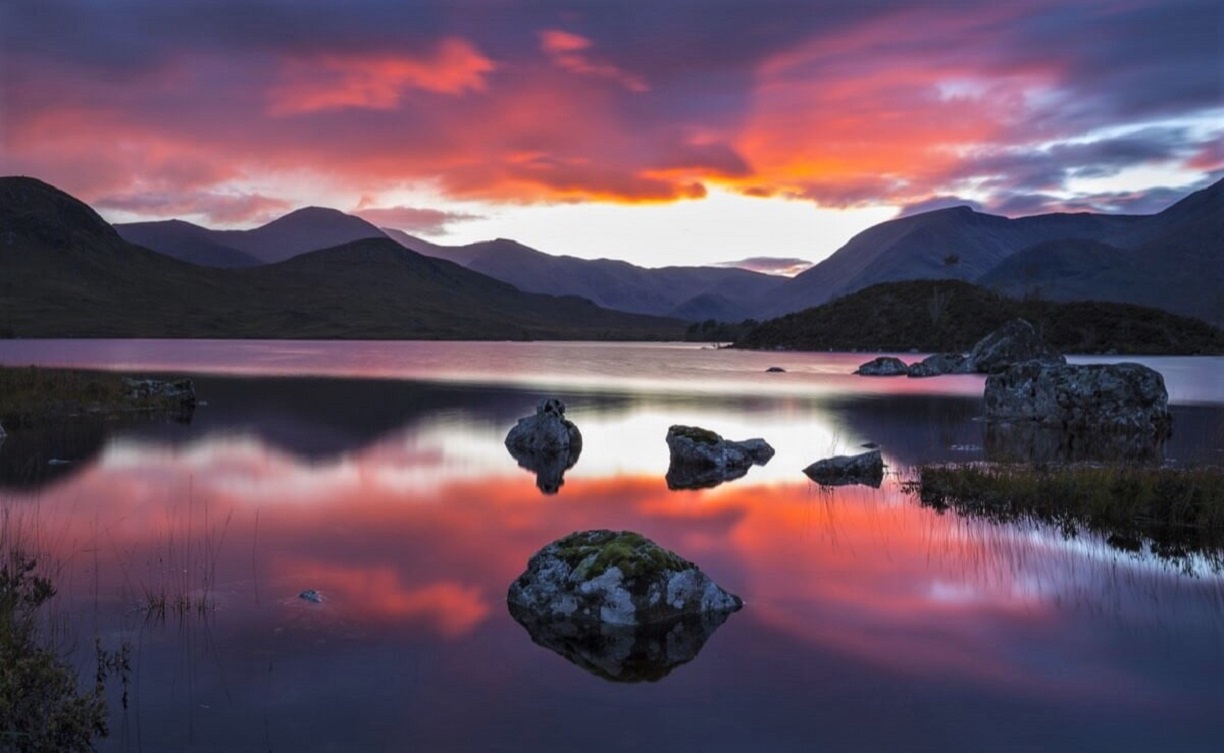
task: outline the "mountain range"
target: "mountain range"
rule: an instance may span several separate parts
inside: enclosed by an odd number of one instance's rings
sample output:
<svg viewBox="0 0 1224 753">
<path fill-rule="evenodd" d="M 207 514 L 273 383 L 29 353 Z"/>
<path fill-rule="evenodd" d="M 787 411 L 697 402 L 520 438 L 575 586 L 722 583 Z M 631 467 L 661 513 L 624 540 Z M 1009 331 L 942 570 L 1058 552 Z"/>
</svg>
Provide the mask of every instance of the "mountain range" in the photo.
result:
<svg viewBox="0 0 1224 753">
<path fill-rule="evenodd" d="M 417 254 L 381 234 L 295 255 L 284 261 L 234 268 L 203 267 L 128 242 L 87 205 L 33 177 L 0 177 L 0 330 L 10 336 L 322 338 L 400 339 L 658 339 L 679 337 L 684 324 L 674 320 L 607 310 L 579 297 L 532 294 L 450 262 Z M 240 237 L 265 240 L 276 231 L 293 240 L 302 237 L 298 214 Z M 181 223 L 165 227 L 210 240 Z M 307 212 L 303 218 L 312 221 L 325 213 Z M 275 252 L 289 254 L 287 244 Z"/>
<path fill-rule="evenodd" d="M 362 239 L 387 238 L 422 255 L 444 259 L 531 292 L 580 296 L 608 309 L 678 318 L 688 321 L 766 319 L 805 309 L 883 282 L 923 279 L 954 279 L 978 283 L 1009 297 L 1033 297 L 1059 301 L 1096 300 L 1137 303 L 1216 322 L 1224 318 L 1224 185 L 1222 180 L 1155 215 L 1049 214 L 1014 219 L 978 212 L 966 206 L 931 211 L 881 223 L 859 233 L 831 256 L 792 279 L 725 267 L 641 267 L 622 261 L 550 255 L 505 238 L 458 246 L 441 245 L 334 210 L 315 207 L 298 210 L 257 229 L 241 231 L 211 230 L 177 220 L 116 225 L 126 240 L 186 261 L 212 267 L 243 267 L 282 261 L 305 252 Z"/>
</svg>

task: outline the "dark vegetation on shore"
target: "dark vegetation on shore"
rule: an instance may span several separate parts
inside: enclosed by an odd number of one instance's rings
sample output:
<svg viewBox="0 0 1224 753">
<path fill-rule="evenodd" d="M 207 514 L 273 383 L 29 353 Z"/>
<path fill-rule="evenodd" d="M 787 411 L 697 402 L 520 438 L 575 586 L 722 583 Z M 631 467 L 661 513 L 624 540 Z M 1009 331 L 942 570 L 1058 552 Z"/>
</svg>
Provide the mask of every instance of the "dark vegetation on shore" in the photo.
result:
<svg viewBox="0 0 1224 753">
<path fill-rule="evenodd" d="M 124 414 L 161 412 L 178 413 L 182 408 L 182 397 L 153 394 L 140 394 L 134 390 L 132 379 L 117 373 L 29 366 L 21 367 L 0 367 L 0 424 L 7 430 L 35 427 L 64 419 L 79 417 L 106 417 Z"/>
<path fill-rule="evenodd" d="M 0 537 L 0 750 L 24 753 L 94 751 L 93 740 L 108 735 L 106 686 L 109 678 L 118 678 L 124 686 L 123 705 L 127 705 L 127 688 L 130 677 L 130 646 L 125 644 L 115 651 L 105 650 L 99 642 L 95 643 L 96 668 L 92 686 L 82 690 L 79 675 L 66 658 L 56 651 L 46 629 L 45 609 L 57 591 L 37 560 L 14 547 L 14 541 Z"/>
<path fill-rule="evenodd" d="M 1031 322 L 1045 341 L 1060 352 L 1159 355 L 1224 355 L 1224 331 L 1197 319 L 1171 314 L 1161 310 L 1128 304 L 1090 301 L 1063 303 L 1034 299 L 1020 300 L 1003 297 L 985 288 L 957 280 L 922 280 L 882 283 L 817 307 L 763 322 L 735 340 L 736 348 L 797 350 L 958 352 L 965 350 L 1010 319 L 1023 318 Z"/>
<path fill-rule="evenodd" d="M 1224 468 L 1210 466 L 1183 468 L 1113 464 L 956 464 L 921 466 L 915 470 L 916 477 L 906 483 L 908 491 L 919 496 L 922 504 L 941 511 L 951 508 L 959 514 L 1004 523 L 1035 521 L 1056 526 L 1071 537 L 1082 529 L 1102 535 L 1111 546 L 1125 551 L 1142 552 L 1146 543 L 1155 556 L 1179 560 L 1195 554 L 1205 556 L 1214 569 L 1224 568 Z"/>
</svg>

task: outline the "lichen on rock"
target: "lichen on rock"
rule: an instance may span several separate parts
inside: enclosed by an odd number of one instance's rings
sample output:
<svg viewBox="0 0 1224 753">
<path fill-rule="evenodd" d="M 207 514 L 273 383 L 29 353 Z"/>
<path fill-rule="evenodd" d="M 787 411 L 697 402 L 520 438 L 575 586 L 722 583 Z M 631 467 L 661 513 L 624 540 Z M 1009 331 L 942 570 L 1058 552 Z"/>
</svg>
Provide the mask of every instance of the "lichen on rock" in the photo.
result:
<svg viewBox="0 0 1224 753">
<path fill-rule="evenodd" d="M 549 544 L 530 558 L 527 569 L 509 588 L 507 599 L 515 608 L 524 609 L 540 618 L 572 620 L 620 625 L 644 625 L 664 623 L 689 615 L 732 612 L 742 607 L 742 599 L 720 588 L 691 562 L 637 533 L 625 531 L 592 530 L 573 533 Z"/>
</svg>

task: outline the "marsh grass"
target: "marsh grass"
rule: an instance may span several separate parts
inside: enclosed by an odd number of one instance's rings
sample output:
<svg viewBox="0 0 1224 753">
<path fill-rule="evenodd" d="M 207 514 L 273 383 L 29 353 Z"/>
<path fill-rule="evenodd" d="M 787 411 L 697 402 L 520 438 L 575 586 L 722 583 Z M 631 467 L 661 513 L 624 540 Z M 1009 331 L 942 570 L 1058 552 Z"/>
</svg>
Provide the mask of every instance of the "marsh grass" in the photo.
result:
<svg viewBox="0 0 1224 753">
<path fill-rule="evenodd" d="M 128 388 L 121 375 L 109 373 L 27 366 L 29 367 L 0 367 L 0 422 L 9 430 L 34 425 L 53 417 L 64 417 L 107 408 L 123 404 L 128 393 Z"/>
<path fill-rule="evenodd" d="M 1153 555 L 1177 559 L 1196 554 L 1206 556 L 1216 570 L 1224 566 L 1224 468 L 1209 466 L 1189 468 L 1150 467 L 1115 464 L 972 464 L 926 465 L 915 469 L 916 477 L 904 482 L 905 490 L 918 496 L 923 505 L 942 511 L 950 508 L 961 514 L 1002 522 L 1034 520 L 1057 526 L 1065 535 L 1074 536 L 1080 528 L 1101 534 L 1112 547 L 1128 551 L 1141 551 L 1146 540 Z"/>
<path fill-rule="evenodd" d="M 163 621 L 169 617 L 181 620 L 191 617 L 206 617 L 216 610 L 215 589 L 217 566 L 225 536 L 233 515 L 232 509 L 219 526 L 211 521 L 209 507 L 205 504 L 200 526 L 197 531 L 195 508 L 192 495 L 189 490 L 183 535 L 175 536 L 173 523 L 165 540 L 165 549 L 150 566 L 149 580 L 140 584 L 140 596 L 137 608 L 150 620 Z"/>
</svg>

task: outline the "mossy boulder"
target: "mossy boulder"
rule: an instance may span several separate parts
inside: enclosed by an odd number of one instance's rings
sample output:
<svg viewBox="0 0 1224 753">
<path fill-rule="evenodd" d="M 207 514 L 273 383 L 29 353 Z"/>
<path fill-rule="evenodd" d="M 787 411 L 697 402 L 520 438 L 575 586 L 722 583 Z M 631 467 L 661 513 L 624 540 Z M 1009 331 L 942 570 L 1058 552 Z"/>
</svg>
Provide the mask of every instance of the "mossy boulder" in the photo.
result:
<svg viewBox="0 0 1224 753">
<path fill-rule="evenodd" d="M 734 612 L 742 607 L 742 600 L 719 587 L 694 564 L 639 534 L 625 531 L 592 530 L 573 533 L 549 544 L 532 556 L 524 573 L 510 585 L 507 598 L 513 609 L 524 610 L 539 619 L 562 620 L 613 625 L 638 626 L 663 624 L 688 616 Z"/>
</svg>

